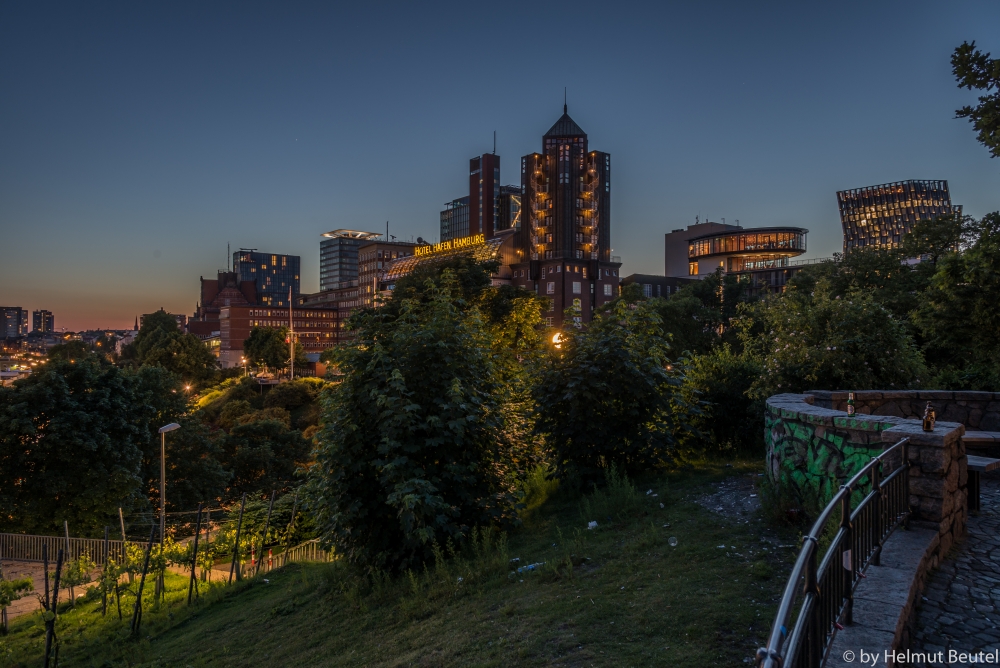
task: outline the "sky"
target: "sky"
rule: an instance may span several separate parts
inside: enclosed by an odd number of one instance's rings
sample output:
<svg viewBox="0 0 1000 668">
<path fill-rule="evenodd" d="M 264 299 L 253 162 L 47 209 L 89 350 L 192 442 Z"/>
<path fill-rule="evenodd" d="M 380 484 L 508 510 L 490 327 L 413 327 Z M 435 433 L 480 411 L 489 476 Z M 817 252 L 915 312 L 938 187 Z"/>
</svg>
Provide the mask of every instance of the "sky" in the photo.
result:
<svg viewBox="0 0 1000 668">
<path fill-rule="evenodd" d="M 370 230 L 437 241 L 442 204 L 467 193 L 468 158 L 492 150 L 495 130 L 504 183 L 519 184 L 519 156 L 541 150 L 541 137 L 561 114 L 565 87 L 570 114 L 589 135 L 590 147 L 612 155 L 612 244 L 624 273 L 663 274 L 663 234 L 702 219 L 752 226 L 793 225 L 809 229 L 807 257 L 827 257 L 843 246 L 835 191 L 907 179 L 948 179 L 953 202 L 975 217 L 1000 208 L 1000 168 L 954 109 L 975 102 L 976 93 L 956 88 L 949 56 L 966 39 L 1000 56 L 1000 2 L 696 2 L 324 3 L 180 2 L 165 3 L 0 2 L 0 305 L 54 311 L 57 329 L 129 328 L 137 315 L 159 309 L 191 315 L 199 298 L 199 279 L 226 267 L 227 245 L 302 256 L 302 292 L 318 291 L 320 234 L 338 228 Z"/>
</svg>

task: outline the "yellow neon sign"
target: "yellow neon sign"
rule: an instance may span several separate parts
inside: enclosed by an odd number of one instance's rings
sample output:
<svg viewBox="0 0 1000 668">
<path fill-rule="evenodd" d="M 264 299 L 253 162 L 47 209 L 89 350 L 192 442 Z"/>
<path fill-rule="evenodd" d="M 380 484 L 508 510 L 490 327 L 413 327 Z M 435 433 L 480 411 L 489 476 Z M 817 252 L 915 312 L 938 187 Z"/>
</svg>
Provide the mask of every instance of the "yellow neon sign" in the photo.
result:
<svg viewBox="0 0 1000 668">
<path fill-rule="evenodd" d="M 464 237 L 442 242 L 437 244 L 418 246 L 414 248 L 414 256 L 421 256 L 473 246 L 485 243 L 485 234 L 471 235 L 473 236 Z"/>
</svg>

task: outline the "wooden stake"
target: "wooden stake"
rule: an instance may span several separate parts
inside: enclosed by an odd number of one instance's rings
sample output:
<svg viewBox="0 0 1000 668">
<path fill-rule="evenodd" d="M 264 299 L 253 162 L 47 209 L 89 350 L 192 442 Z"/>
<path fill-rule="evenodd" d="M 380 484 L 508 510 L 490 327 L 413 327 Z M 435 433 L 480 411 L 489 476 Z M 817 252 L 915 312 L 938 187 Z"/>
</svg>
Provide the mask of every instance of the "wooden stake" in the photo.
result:
<svg viewBox="0 0 1000 668">
<path fill-rule="evenodd" d="M 263 550 L 269 526 L 271 515 L 276 493 L 276 491 L 272 490 L 264 531 L 261 538 L 260 547 L 258 551 L 259 556 L 255 571 L 255 575 L 259 572 L 261 564 L 263 560 Z"/>
<path fill-rule="evenodd" d="M 199 503 L 195 536 L 194 539 L 193 552 L 188 597 L 188 603 L 190 606 L 193 591 L 197 592 L 196 571 L 198 552 L 198 544 L 200 533 L 202 510 L 203 504 Z"/>
<path fill-rule="evenodd" d="M 137 635 L 141 625 L 142 605 L 142 596 L 145 578 L 148 568 L 155 531 L 157 527 L 155 521 L 151 527 L 150 535 L 147 546 L 135 605 L 130 629 L 132 636 Z"/>
<path fill-rule="evenodd" d="M 63 560 L 63 551 L 60 549 L 57 554 L 56 570 L 54 580 L 54 584 L 49 611 L 51 614 L 45 622 L 46 633 L 44 663 L 45 667 L 49 667 L 51 651 L 54 642 L 57 642 L 55 631 L 55 626 L 58 598 L 58 590 L 61 571 Z M 58 647 L 56 650 L 56 664 L 58 661 Z"/>
<path fill-rule="evenodd" d="M 106 616 L 107 598 L 107 576 L 109 549 L 109 527 L 105 525 L 104 532 L 104 544 L 102 568 L 102 582 L 101 586 L 102 594 L 102 616 Z"/>
<path fill-rule="evenodd" d="M 228 584 L 231 584 L 233 579 L 234 571 L 237 571 L 237 580 L 242 579 L 241 574 L 237 569 L 239 554 L 239 542 L 246 497 L 246 493 L 244 493 L 242 497 L 237 529 L 236 536 L 234 544 L 233 555 L 229 577 Z"/>
<path fill-rule="evenodd" d="M 64 521 L 66 543 L 65 558 L 66 562 L 72 561 L 70 554 L 70 540 L 68 528 L 68 521 Z M 70 586 L 70 591 L 71 603 L 75 608 L 75 591 L 72 583 Z"/>
<path fill-rule="evenodd" d="M 297 509 L 297 491 L 293 501 L 293 506 L 291 518 L 288 526 L 286 529 L 285 544 L 285 548 L 282 554 L 282 566 L 286 565 L 287 554 L 290 544 L 291 532 L 294 527 Z"/>
</svg>

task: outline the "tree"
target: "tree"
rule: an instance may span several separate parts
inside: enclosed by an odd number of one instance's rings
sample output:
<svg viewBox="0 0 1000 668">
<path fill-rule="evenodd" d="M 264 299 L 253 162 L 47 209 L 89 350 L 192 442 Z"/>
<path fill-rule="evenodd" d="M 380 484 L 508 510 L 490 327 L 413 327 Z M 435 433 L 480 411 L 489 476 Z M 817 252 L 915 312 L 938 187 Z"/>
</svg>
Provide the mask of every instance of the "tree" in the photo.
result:
<svg viewBox="0 0 1000 668">
<path fill-rule="evenodd" d="M 0 388 L 0 525 L 3 531 L 49 534 L 61 532 L 66 520 L 77 534 L 95 535 L 116 516 L 119 506 L 129 509 L 143 502 L 143 481 L 140 473 L 143 446 L 148 438 L 148 416 L 136 403 L 135 389 L 127 374 L 93 356 L 74 361 L 53 360 L 27 378 L 16 382 L 12 388 Z"/>
<path fill-rule="evenodd" d="M 217 376 L 219 363 L 197 336 L 181 333 L 173 316 L 161 310 L 144 316 L 143 323 L 134 341 L 123 349 L 122 360 L 136 366 L 160 366 L 178 375 L 188 384 L 194 383 L 201 384 L 209 382 Z"/>
<path fill-rule="evenodd" d="M 254 327 L 250 335 L 244 342 L 244 353 L 246 357 L 252 364 L 261 365 L 269 369 L 277 370 L 287 368 L 289 360 L 289 332 L 288 328 Z M 309 362 L 300 344 L 296 343 L 294 347 L 296 366 L 302 367 Z"/>
<path fill-rule="evenodd" d="M 977 132 L 977 139 L 989 150 L 992 157 L 1000 157 L 1000 60 L 990 58 L 990 53 L 976 49 L 974 40 L 972 43 L 965 42 L 954 50 L 951 60 L 952 68 L 959 87 L 994 93 L 979 96 L 978 104 L 974 107 L 968 105 L 956 110 L 956 118 L 968 118 Z"/>
<path fill-rule="evenodd" d="M 964 252 L 945 255 L 939 262 L 914 317 L 923 339 L 925 353 L 929 361 L 945 375 L 947 385 L 956 389 L 1000 390 L 1000 320 L 1000 248 L 1000 213 L 994 212 L 985 216 L 973 225 L 969 247 Z"/>
<path fill-rule="evenodd" d="M 357 332 L 356 346 L 337 348 L 333 358 L 344 375 L 325 395 L 323 426 L 318 436 L 317 462 L 309 471 L 308 502 L 325 545 L 334 545 L 345 560 L 365 567 L 397 571 L 417 567 L 432 556 L 434 544 L 461 543 L 476 526 L 509 525 L 515 523 L 516 478 L 532 465 L 529 445 L 515 439 L 517 412 L 507 403 L 509 395 L 497 362 L 489 331 L 478 308 L 467 303 L 460 279 L 450 270 L 444 270 L 437 285 L 431 278 L 397 302 L 356 314 L 349 325 Z"/>
<path fill-rule="evenodd" d="M 69 341 L 62 344 L 58 344 L 49 349 L 46 356 L 50 360 L 64 360 L 79 359 L 91 354 L 91 349 L 88 345 L 81 341 Z"/>
<path fill-rule="evenodd" d="M 674 432 L 686 424 L 686 409 L 677 392 L 682 377 L 670 359 L 654 302 L 631 304 L 620 298 L 582 330 L 570 329 L 562 333 L 560 343 L 544 366 L 534 394 L 537 405 L 536 429 L 555 451 L 557 472 L 560 477 L 576 474 L 586 481 L 596 481 L 604 478 L 603 469 L 613 464 L 630 474 L 646 471 L 669 460 L 675 441 Z"/>
<path fill-rule="evenodd" d="M 161 441 L 158 428 L 173 422 L 181 423 L 181 429 L 170 432 L 166 439 L 166 466 L 167 512 L 191 510 L 200 502 L 208 502 L 220 498 L 231 475 L 220 464 L 221 450 L 204 425 L 189 415 L 187 392 L 180 378 L 163 368 L 145 366 L 133 372 L 136 408 L 142 411 L 144 420 L 147 425 L 146 437 L 142 442 L 142 463 L 141 472 L 144 483 L 144 493 L 153 507 L 159 507 Z"/>
<path fill-rule="evenodd" d="M 796 292 L 773 296 L 755 305 L 744 308 L 744 316 L 738 323 L 745 353 L 761 360 L 762 372 L 750 394 L 760 398 L 782 392 L 801 392 L 812 389 L 839 390 L 898 389 L 916 386 L 928 376 L 922 357 L 907 329 L 905 322 L 895 317 L 868 293 L 853 293 L 846 297 L 830 296 L 830 289 L 821 281 L 811 293 Z"/>
<path fill-rule="evenodd" d="M 234 498 L 245 492 L 268 492 L 272 489 L 283 491 L 292 486 L 297 468 L 306 466 L 311 446 L 298 431 L 289 430 L 286 424 L 271 418 L 234 425 L 222 442 L 223 462 L 226 469 L 233 473 L 229 488 L 229 496 Z"/>
</svg>

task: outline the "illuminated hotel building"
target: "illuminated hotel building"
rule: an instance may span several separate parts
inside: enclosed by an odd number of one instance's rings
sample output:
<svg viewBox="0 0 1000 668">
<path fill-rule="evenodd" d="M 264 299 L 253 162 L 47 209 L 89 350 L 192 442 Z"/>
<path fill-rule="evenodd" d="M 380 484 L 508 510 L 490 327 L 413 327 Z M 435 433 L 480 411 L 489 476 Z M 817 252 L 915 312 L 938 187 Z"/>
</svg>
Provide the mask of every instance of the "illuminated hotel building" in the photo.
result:
<svg viewBox="0 0 1000 668">
<path fill-rule="evenodd" d="M 293 299 L 300 294 L 300 256 L 274 254 L 259 252 L 255 249 L 242 249 L 233 254 L 233 267 L 238 276 L 239 281 L 252 281 L 255 285 L 258 303 L 267 306 L 288 306 L 289 287 L 292 288 Z"/>
<path fill-rule="evenodd" d="M 805 252 L 808 229 L 794 227 L 776 227 L 746 228 L 707 221 L 665 234 L 665 277 L 703 278 L 720 270 L 724 273 L 749 277 L 754 288 L 780 291 L 795 270 L 793 258 Z"/>
<path fill-rule="evenodd" d="M 417 243 L 375 240 L 367 243 L 359 249 L 358 260 L 358 285 L 360 302 L 362 306 L 372 306 L 377 292 L 381 291 L 381 283 L 385 272 L 393 261 L 402 258 L 413 256 Z"/>
<path fill-rule="evenodd" d="M 944 215 L 961 214 L 961 206 L 952 206 L 947 180 L 910 180 L 836 192 L 844 238 L 844 251 L 866 246 L 895 247 L 900 244 L 903 236 L 910 231 L 916 222 Z"/>
<path fill-rule="evenodd" d="M 554 326 L 562 326 L 564 309 L 573 308 L 578 315 L 572 316 L 577 323 L 591 321 L 595 308 L 618 296 L 620 259 L 611 256 L 610 201 L 610 154 L 589 149 L 587 134 L 569 117 L 564 104 L 564 113 L 543 137 L 543 152 L 530 154 L 521 158 L 521 186 L 520 227 L 513 232 L 516 261 L 510 266 L 513 284 L 532 291 L 551 300 L 546 322 Z"/>
</svg>

